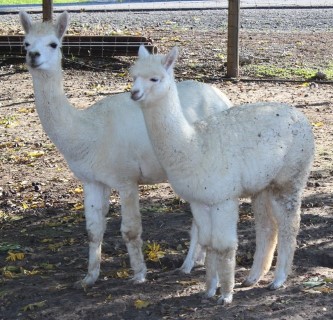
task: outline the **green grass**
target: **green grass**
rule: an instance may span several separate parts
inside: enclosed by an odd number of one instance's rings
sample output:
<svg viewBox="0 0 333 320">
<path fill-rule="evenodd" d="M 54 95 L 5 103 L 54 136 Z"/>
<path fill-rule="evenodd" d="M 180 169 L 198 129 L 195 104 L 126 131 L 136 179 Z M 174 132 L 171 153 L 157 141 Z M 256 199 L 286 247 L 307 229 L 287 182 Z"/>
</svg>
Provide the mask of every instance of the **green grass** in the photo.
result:
<svg viewBox="0 0 333 320">
<path fill-rule="evenodd" d="M 292 67 L 279 67 L 272 65 L 251 65 L 248 69 L 253 76 L 261 78 L 269 78 L 292 79 L 303 79 L 305 80 L 310 79 L 315 76 L 318 70 L 310 68 Z M 333 80 L 333 62 L 330 62 L 326 68 L 322 70 L 326 75 L 328 80 Z"/>
<path fill-rule="evenodd" d="M 42 5 L 43 0 L 2 0 L 1 3 L 1 5 L 23 5 L 38 4 Z M 75 3 L 82 2 L 86 2 L 89 0 L 53 0 L 54 5 L 55 4 L 66 3 Z"/>
</svg>

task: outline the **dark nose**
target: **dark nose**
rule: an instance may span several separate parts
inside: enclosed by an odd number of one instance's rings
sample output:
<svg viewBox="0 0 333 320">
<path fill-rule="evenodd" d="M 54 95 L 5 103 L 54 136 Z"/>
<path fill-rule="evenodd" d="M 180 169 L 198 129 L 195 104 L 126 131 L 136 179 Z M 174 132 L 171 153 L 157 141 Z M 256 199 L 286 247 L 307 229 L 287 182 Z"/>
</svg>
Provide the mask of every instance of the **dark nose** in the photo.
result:
<svg viewBox="0 0 333 320">
<path fill-rule="evenodd" d="M 132 90 L 131 93 L 131 99 L 135 101 L 139 100 L 141 98 L 139 90 Z"/>
<path fill-rule="evenodd" d="M 40 57 L 40 53 L 37 51 L 35 52 L 29 52 L 29 57 L 33 60 L 39 57 Z"/>
</svg>

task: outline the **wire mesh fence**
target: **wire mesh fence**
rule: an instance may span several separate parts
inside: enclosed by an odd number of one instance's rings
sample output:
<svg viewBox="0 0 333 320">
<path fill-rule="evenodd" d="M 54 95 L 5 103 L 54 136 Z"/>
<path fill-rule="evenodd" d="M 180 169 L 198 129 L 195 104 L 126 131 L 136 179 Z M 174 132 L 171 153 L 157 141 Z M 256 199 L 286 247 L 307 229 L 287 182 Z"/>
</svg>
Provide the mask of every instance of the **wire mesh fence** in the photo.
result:
<svg viewBox="0 0 333 320">
<path fill-rule="evenodd" d="M 331 49 L 333 45 L 333 6 L 333 0 L 289 0 L 274 1 L 270 0 L 245 0 L 241 2 L 240 59 L 240 77 L 244 79 L 260 78 L 265 79 L 316 80 L 333 80 L 333 58 Z M 81 4 L 77 7 L 70 6 L 71 24 L 68 34 L 79 36 L 113 36 L 120 35 L 142 36 L 151 39 L 160 53 L 176 45 L 180 47 L 181 57 L 177 74 L 183 78 L 193 78 L 205 81 L 208 80 L 221 79 L 226 73 L 227 35 L 227 0 L 222 1 L 196 1 L 200 5 L 212 3 L 217 7 L 183 8 L 184 2 L 177 1 L 167 11 L 164 4 L 153 2 L 154 10 L 142 8 L 144 2 L 138 1 L 114 2 L 108 10 Z M 0 34 L 22 34 L 16 10 L 1 16 Z M 83 60 L 78 56 L 72 57 L 72 61 L 78 60 L 85 65 L 103 67 L 110 64 L 110 60 L 98 55 Z M 114 9 L 113 5 L 127 5 L 141 5 L 141 9 Z M 134 58 L 121 57 L 126 67 Z M 55 6 L 55 15 L 66 8 Z M 41 19 L 40 12 L 33 15 L 35 19 Z M 104 5 L 106 1 L 98 1 Z"/>
</svg>

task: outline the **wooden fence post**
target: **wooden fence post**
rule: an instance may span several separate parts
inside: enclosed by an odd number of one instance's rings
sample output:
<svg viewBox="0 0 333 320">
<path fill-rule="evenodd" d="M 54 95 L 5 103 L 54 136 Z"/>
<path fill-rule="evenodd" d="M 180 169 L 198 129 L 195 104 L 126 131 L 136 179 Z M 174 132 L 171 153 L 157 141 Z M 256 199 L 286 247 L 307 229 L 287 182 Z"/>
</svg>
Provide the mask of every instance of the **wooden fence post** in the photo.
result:
<svg viewBox="0 0 333 320">
<path fill-rule="evenodd" d="M 43 8 L 42 6 L 43 12 L 43 21 L 52 21 L 53 5 L 53 0 L 43 0 Z"/>
<path fill-rule="evenodd" d="M 227 43 L 228 41 L 227 50 L 227 78 L 237 78 L 239 75 L 239 40 L 240 18 L 240 0 L 229 0 L 228 9 L 228 38 Z"/>
</svg>

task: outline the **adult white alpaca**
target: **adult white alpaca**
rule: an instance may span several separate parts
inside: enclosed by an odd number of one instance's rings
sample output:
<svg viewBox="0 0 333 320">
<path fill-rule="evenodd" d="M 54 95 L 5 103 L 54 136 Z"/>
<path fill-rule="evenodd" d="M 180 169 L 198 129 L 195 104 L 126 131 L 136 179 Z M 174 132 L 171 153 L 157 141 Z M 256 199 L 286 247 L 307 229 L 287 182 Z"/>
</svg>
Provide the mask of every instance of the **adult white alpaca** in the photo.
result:
<svg viewBox="0 0 333 320">
<path fill-rule="evenodd" d="M 281 287 L 285 281 L 291 267 L 300 220 L 301 193 L 305 185 L 313 159 L 314 151 L 314 140 L 311 127 L 304 115 L 288 105 L 273 103 L 263 103 L 243 105 L 213 115 L 192 124 L 184 117 L 173 75 L 173 66 L 177 57 L 177 48 L 173 48 L 163 59 L 150 55 L 142 45 L 139 50 L 139 58 L 131 70 L 134 81 L 132 89 L 132 99 L 140 102 L 149 135 L 156 154 L 167 173 L 168 179 L 176 193 L 191 203 L 192 212 L 199 231 L 199 243 L 207 248 L 206 263 L 206 295 L 211 298 L 216 292 L 217 278 L 221 283 L 221 295 L 218 302 L 231 303 L 234 284 L 235 255 L 237 243 L 238 198 L 251 196 L 256 224 L 256 249 L 253 266 L 243 285 L 248 286 L 255 284 L 270 267 L 276 245 L 278 241 L 278 255 L 275 276 L 269 288 L 274 289 Z"/>
<path fill-rule="evenodd" d="M 155 156 L 149 140 L 140 108 L 130 98 L 130 94 L 126 93 L 106 98 L 87 109 L 81 110 L 72 107 L 64 93 L 61 63 L 61 40 L 67 29 L 69 17 L 66 11 L 60 15 L 55 25 L 48 23 L 33 23 L 26 12 L 20 12 L 20 19 L 26 34 L 24 44 L 27 51 L 26 57 L 28 68 L 32 76 L 37 111 L 44 129 L 64 157 L 72 171 L 83 182 L 85 197 L 84 201 L 87 231 L 89 235 L 89 254 L 88 275 L 79 283 L 85 286 L 92 285 L 97 279 L 100 271 L 101 245 L 106 225 L 105 216 L 109 209 L 109 198 L 112 187 L 120 192 L 122 220 L 121 231 L 129 253 L 131 266 L 134 272 L 133 280 L 140 282 L 145 281 L 146 267 L 143 259 L 141 234 L 142 230 L 139 207 L 138 184 L 158 183 L 166 180 L 166 175 Z M 186 115 L 191 122 L 217 110 L 228 108 L 232 104 L 221 92 L 207 85 L 186 81 L 179 85 Z M 195 258 L 197 232 L 195 224 L 192 228 L 193 241 L 191 240 L 190 250 L 182 268 L 186 273 L 191 271 Z"/>
</svg>

